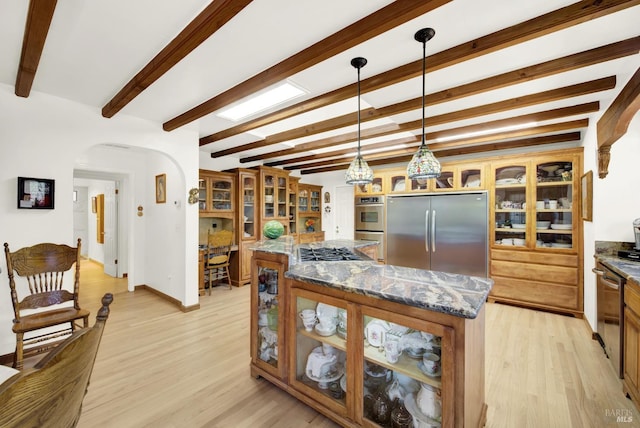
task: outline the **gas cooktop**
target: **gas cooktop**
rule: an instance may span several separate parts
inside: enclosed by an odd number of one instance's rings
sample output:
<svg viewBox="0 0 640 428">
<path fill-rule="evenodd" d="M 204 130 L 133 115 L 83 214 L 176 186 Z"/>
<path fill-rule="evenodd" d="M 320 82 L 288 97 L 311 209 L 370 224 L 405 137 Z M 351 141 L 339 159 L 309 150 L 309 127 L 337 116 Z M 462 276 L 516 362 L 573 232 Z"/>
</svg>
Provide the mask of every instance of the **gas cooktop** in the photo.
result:
<svg viewBox="0 0 640 428">
<path fill-rule="evenodd" d="M 350 250 L 344 247 L 340 248 L 328 248 L 325 247 L 321 248 L 299 248 L 299 257 L 300 261 L 355 261 L 364 260 L 364 258 L 354 253 Z"/>
<path fill-rule="evenodd" d="M 634 249 L 632 250 L 622 250 L 618 251 L 618 257 L 622 258 L 623 259 L 633 261 L 640 262 L 640 250 Z"/>
</svg>

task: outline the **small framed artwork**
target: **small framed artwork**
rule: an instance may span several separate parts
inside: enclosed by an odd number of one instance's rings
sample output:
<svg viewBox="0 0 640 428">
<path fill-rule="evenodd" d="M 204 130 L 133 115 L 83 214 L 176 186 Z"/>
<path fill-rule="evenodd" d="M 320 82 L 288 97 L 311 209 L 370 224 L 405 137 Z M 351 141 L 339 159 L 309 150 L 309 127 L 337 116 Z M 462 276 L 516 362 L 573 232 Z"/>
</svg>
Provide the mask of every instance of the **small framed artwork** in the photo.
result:
<svg viewBox="0 0 640 428">
<path fill-rule="evenodd" d="M 166 203 L 166 174 L 159 174 L 161 175 L 156 175 L 155 188 L 156 199 L 156 203 Z"/>
<path fill-rule="evenodd" d="M 51 179 L 46 179 L 23 177 L 18 177 L 17 182 L 17 208 L 22 209 L 54 209 L 55 181 Z"/>
<path fill-rule="evenodd" d="M 582 219 L 586 221 L 592 221 L 592 205 L 593 177 L 593 171 L 590 170 L 581 177 L 581 194 L 582 198 L 581 205 L 581 209 Z"/>
</svg>

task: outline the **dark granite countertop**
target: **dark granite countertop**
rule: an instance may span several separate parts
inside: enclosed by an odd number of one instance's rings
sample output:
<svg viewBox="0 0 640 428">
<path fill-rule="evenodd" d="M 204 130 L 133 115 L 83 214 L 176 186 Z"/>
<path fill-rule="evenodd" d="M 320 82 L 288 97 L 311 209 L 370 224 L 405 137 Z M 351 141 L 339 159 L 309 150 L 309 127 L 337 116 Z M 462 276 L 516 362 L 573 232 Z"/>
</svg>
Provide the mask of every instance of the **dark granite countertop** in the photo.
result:
<svg viewBox="0 0 640 428">
<path fill-rule="evenodd" d="M 636 284 L 640 285 L 640 262 L 626 260 L 615 256 L 603 255 L 598 255 L 596 259 L 615 272 L 628 280 L 634 281 Z"/>
<path fill-rule="evenodd" d="M 623 277 L 628 281 L 632 281 L 639 285 L 640 285 L 640 262 L 623 259 L 617 256 L 617 252 L 620 250 L 633 250 L 634 243 L 628 242 L 606 241 L 595 241 L 595 247 L 596 253 L 594 256 L 596 260 L 602 263 L 607 267 Z"/>
<path fill-rule="evenodd" d="M 332 240 L 294 246 L 291 237 L 282 237 L 276 240 L 262 241 L 253 246 L 252 250 L 286 254 L 290 255 L 290 265 L 285 277 L 317 285 L 325 286 L 348 292 L 355 293 L 465 318 L 475 318 L 484 303 L 493 284 L 493 279 L 387 265 L 381 265 L 372 260 L 354 261 L 330 261 L 298 262 L 295 254 L 298 247 L 318 248 L 327 247 L 343 247 L 354 249 L 373 244 L 369 241 Z"/>
</svg>

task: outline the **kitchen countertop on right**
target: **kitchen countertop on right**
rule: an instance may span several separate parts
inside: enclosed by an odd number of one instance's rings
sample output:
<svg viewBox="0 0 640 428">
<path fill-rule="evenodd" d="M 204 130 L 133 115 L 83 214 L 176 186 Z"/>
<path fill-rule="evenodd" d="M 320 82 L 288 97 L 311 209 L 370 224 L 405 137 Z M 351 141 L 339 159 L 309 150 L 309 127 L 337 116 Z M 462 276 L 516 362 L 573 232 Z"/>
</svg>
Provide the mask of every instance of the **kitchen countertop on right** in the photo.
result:
<svg viewBox="0 0 640 428">
<path fill-rule="evenodd" d="M 609 268 L 629 281 L 633 281 L 640 286 L 640 262 L 632 261 L 609 255 L 596 255 L 596 260 L 602 263 Z"/>
</svg>

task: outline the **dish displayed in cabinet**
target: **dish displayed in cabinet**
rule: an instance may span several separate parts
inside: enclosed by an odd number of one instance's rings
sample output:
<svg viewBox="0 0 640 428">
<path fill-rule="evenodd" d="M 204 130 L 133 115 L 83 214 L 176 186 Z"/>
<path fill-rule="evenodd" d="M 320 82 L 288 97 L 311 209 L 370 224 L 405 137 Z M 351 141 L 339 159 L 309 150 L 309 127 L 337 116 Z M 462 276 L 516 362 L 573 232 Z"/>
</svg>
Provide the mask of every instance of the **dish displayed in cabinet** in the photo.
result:
<svg viewBox="0 0 640 428">
<path fill-rule="evenodd" d="M 364 417 L 384 426 L 392 426 L 393 415 L 413 425 L 402 426 L 440 426 L 442 417 L 442 402 L 441 393 L 442 387 L 440 357 L 441 337 L 397 325 L 391 325 L 382 320 L 372 319 L 366 324 L 369 328 L 383 325 L 390 328 L 385 333 L 383 343 L 378 347 L 365 344 L 364 353 L 364 372 L 363 376 L 364 390 L 363 405 Z M 397 346 L 389 347 L 389 342 L 397 342 L 400 355 L 391 362 L 387 351 Z"/>
</svg>

